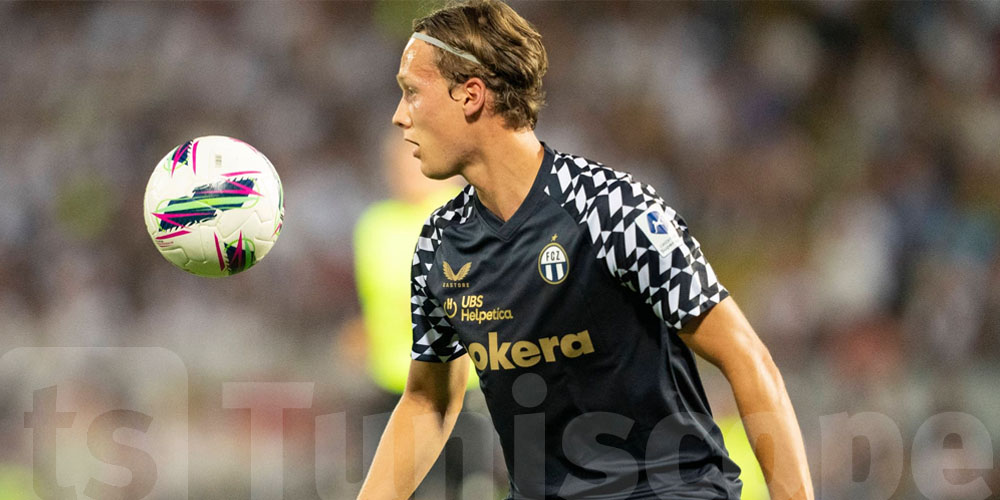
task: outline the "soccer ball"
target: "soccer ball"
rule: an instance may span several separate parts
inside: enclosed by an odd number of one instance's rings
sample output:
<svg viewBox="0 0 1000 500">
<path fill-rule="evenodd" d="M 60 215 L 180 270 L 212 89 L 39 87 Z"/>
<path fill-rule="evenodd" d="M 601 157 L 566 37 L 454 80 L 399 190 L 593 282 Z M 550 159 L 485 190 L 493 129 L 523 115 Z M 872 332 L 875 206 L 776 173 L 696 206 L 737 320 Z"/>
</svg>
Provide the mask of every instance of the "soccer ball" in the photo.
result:
<svg viewBox="0 0 1000 500">
<path fill-rule="evenodd" d="M 181 269 L 200 276 L 217 277 L 232 275 L 250 268 L 267 254 L 280 234 L 284 213 L 282 186 L 278 175 L 270 161 L 252 146 L 239 140 L 223 136 L 205 136 L 183 143 L 167 154 L 154 169 L 146 188 L 144 200 L 144 213 L 147 229 L 157 249 L 170 262 Z"/>
</svg>

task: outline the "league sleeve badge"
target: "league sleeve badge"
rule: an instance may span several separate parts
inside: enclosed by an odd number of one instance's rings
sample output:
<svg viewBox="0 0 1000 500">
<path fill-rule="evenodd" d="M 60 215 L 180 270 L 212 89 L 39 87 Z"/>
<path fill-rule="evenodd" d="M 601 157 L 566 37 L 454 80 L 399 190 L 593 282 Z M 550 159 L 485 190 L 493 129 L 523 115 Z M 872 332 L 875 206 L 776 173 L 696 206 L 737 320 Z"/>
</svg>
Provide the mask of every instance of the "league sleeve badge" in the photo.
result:
<svg viewBox="0 0 1000 500">
<path fill-rule="evenodd" d="M 643 233 L 653 245 L 662 257 L 668 256 L 672 251 L 680 246 L 683 242 L 680 232 L 672 219 L 667 218 L 665 214 L 658 208 L 654 206 L 642 213 L 638 218 L 636 222 Z"/>
</svg>

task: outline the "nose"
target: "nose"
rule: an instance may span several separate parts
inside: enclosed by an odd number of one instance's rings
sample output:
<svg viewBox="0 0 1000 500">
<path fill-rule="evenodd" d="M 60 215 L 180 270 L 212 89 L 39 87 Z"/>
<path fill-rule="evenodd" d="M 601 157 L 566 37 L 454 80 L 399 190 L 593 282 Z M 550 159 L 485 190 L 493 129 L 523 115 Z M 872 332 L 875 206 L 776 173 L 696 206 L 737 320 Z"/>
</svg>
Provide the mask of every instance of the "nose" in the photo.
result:
<svg viewBox="0 0 1000 500">
<path fill-rule="evenodd" d="M 407 111 L 405 103 L 403 98 L 401 98 L 392 117 L 392 124 L 404 129 L 410 127 L 411 123 Z"/>
</svg>

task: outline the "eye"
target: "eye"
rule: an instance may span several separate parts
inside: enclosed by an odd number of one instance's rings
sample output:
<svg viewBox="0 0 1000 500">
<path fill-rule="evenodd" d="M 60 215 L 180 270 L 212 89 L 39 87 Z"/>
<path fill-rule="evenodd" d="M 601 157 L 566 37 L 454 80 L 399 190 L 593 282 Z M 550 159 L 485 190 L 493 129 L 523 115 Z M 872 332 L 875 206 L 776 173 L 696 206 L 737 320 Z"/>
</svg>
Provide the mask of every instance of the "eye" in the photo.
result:
<svg viewBox="0 0 1000 500">
<path fill-rule="evenodd" d="M 405 87 L 403 91 L 403 98 L 408 102 L 412 102 L 415 98 L 417 93 L 417 89 L 410 87 Z"/>
</svg>

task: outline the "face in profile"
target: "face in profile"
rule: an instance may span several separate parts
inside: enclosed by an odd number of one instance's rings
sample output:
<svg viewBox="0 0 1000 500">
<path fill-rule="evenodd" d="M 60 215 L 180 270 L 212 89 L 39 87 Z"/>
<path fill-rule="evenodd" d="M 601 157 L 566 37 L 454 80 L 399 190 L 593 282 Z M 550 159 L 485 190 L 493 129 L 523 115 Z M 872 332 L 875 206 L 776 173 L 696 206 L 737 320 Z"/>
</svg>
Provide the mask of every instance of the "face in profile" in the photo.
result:
<svg viewBox="0 0 1000 500">
<path fill-rule="evenodd" d="M 413 204 L 419 204 L 425 202 L 429 196 L 436 194 L 450 184 L 458 186 L 458 182 L 441 181 L 432 179 L 424 175 L 421 170 L 421 161 L 413 156 L 414 144 L 401 140 L 401 135 L 394 129 L 385 139 L 382 152 L 384 181 L 391 191 L 393 198 Z"/>
<path fill-rule="evenodd" d="M 461 163 L 460 159 L 464 140 L 462 132 L 466 124 L 465 117 L 461 101 L 452 98 L 447 80 L 441 75 L 434 62 L 434 47 L 422 41 L 411 39 L 404 49 L 397 78 L 402 91 L 402 95 L 392 119 L 394 125 L 402 128 L 404 140 L 412 147 L 412 155 L 420 160 L 420 170 L 425 176 L 435 179 L 445 179 L 460 173 Z"/>
</svg>

